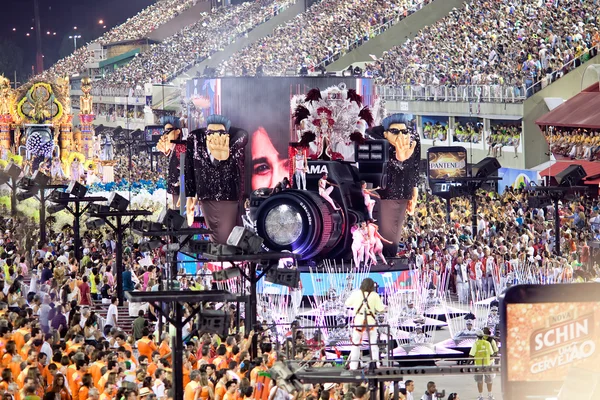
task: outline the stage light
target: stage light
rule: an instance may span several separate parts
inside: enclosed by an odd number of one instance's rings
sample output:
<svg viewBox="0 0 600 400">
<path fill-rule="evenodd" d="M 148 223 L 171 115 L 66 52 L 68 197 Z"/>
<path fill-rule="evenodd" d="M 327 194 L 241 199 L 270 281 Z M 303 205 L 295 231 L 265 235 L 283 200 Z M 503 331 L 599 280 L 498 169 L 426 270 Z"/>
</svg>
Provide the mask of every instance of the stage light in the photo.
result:
<svg viewBox="0 0 600 400">
<path fill-rule="evenodd" d="M 260 252 L 263 241 L 264 240 L 253 232 L 241 226 L 234 227 L 227 240 L 228 245 L 237 247 L 241 249 L 246 252 L 252 253 L 256 253 Z"/>
<path fill-rule="evenodd" d="M 16 32 L 16 28 L 11 29 L 14 31 L 12 32 Z"/>
<path fill-rule="evenodd" d="M 230 323 L 229 324 L 230 316 L 226 311 L 222 311 L 204 310 L 199 315 L 200 322 L 199 324 L 201 333 L 207 332 L 210 333 L 215 333 L 219 335 L 224 337 L 228 335 Z"/>
<path fill-rule="evenodd" d="M 212 276 L 213 280 L 216 282 L 221 282 L 226 281 L 232 279 L 239 278 L 241 275 L 241 271 L 236 267 L 233 267 L 229 268 L 218 270 L 213 271 Z"/>
<path fill-rule="evenodd" d="M 57 201 L 69 199 L 71 197 L 68 193 L 60 191 L 53 191 L 48 198 L 51 201 Z"/>
<path fill-rule="evenodd" d="M 87 221 L 86 222 L 86 228 L 89 230 L 95 230 L 105 225 L 105 221 L 102 219 L 98 218 L 94 218 Z"/>
<path fill-rule="evenodd" d="M 26 36 L 29 37 L 30 35 L 30 33 L 26 33 Z"/>
<path fill-rule="evenodd" d="M 157 222 L 164 225 L 169 229 L 177 230 L 182 227 L 186 220 L 185 218 L 176 211 L 168 208 L 163 208 L 163 209 L 158 218 Z"/>
<path fill-rule="evenodd" d="M 140 252 L 149 252 L 157 248 L 161 247 L 163 243 L 159 240 L 149 240 L 151 241 L 147 241 L 140 243 L 139 248 Z"/>
<path fill-rule="evenodd" d="M 49 31 L 47 31 L 47 35 L 50 35 L 52 33 Z"/>
<path fill-rule="evenodd" d="M 74 26 L 73 29 L 76 30 L 77 30 L 77 26 Z"/>
<path fill-rule="evenodd" d="M 210 252 L 210 246 L 211 242 L 207 240 L 190 240 L 187 245 L 187 248 L 190 253 L 197 254 L 201 254 Z"/>
<path fill-rule="evenodd" d="M 5 167 L 4 171 L 8 176 L 14 180 L 18 179 L 22 172 L 21 168 L 16 164 L 12 162 L 11 162 Z"/>
<path fill-rule="evenodd" d="M 53 204 L 47 207 L 47 212 L 50 214 L 54 214 L 65 209 L 66 209 L 67 205 L 65 204 Z"/>
<path fill-rule="evenodd" d="M 88 209 L 88 213 L 91 214 L 99 214 L 111 212 L 109 206 L 93 203 L 89 205 Z"/>
<path fill-rule="evenodd" d="M 22 201 L 26 200 L 35 196 L 37 192 L 37 190 L 29 190 L 25 191 L 20 191 L 16 194 L 16 198 L 18 201 Z"/>
<path fill-rule="evenodd" d="M 44 174 L 40 171 L 36 170 L 32 176 L 31 179 L 34 183 L 35 184 L 41 186 L 45 186 L 49 184 L 51 179 L 50 177 Z"/>
<path fill-rule="evenodd" d="M 288 366 L 283 363 L 279 361 L 274 364 L 269 371 L 269 374 L 277 380 L 277 385 L 285 390 L 289 393 L 292 393 L 296 390 L 303 390 L 302 385 Z"/>
<path fill-rule="evenodd" d="M 284 268 L 278 268 L 272 267 L 267 273 L 265 277 L 265 281 L 278 285 L 286 286 L 292 288 L 298 288 L 300 281 L 300 272 L 298 269 Z"/>
<path fill-rule="evenodd" d="M 125 212 L 127 209 L 129 205 L 129 200 L 126 199 L 122 196 L 115 192 L 114 192 L 109 195 L 108 200 L 108 204 L 110 208 L 118 210 L 120 212 Z"/>
<path fill-rule="evenodd" d="M 0 172 L 0 185 L 4 185 L 4 184 L 8 183 L 9 179 L 9 175 L 4 172 Z"/>
<path fill-rule="evenodd" d="M 74 196 L 79 198 L 83 198 L 86 196 L 87 192 L 87 187 L 76 181 L 71 181 L 69 185 L 66 190 L 66 193 L 68 193 Z"/>
<path fill-rule="evenodd" d="M 28 190 L 35 186 L 35 183 L 31 180 L 33 179 L 26 177 L 22 177 L 17 183 L 17 187 L 23 189 Z"/>
<path fill-rule="evenodd" d="M 98 22 L 100 25 L 104 24 L 104 22 L 101 18 Z"/>
</svg>

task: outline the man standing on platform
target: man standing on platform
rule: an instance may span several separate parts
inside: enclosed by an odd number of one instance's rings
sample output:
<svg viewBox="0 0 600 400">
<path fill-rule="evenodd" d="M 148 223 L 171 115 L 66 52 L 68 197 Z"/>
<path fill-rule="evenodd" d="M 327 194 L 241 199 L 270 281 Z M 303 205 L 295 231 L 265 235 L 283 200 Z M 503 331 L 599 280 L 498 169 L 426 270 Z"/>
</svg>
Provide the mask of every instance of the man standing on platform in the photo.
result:
<svg viewBox="0 0 600 400">
<path fill-rule="evenodd" d="M 380 297 L 375 290 L 375 282 L 370 278 L 365 278 L 360 285 L 360 289 L 353 292 L 346 301 L 345 305 L 353 310 L 354 319 L 353 322 L 354 327 L 352 333 L 352 349 L 350 355 L 350 369 L 354 370 L 358 369 L 360 354 L 360 348 L 364 334 L 368 332 L 371 351 L 371 360 L 375 362 L 379 361 L 379 348 L 377 343 L 376 314 L 385 311 L 385 307 Z"/>
</svg>

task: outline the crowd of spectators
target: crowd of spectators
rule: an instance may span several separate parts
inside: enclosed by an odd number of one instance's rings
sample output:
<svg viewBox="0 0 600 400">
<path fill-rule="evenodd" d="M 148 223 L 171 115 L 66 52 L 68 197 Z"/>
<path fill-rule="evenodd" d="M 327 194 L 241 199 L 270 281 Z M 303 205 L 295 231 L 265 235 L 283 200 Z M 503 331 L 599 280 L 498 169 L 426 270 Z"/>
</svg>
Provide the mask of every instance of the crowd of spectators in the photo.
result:
<svg viewBox="0 0 600 400">
<path fill-rule="evenodd" d="M 551 205 L 540 207 L 528 207 L 528 200 L 532 192 L 522 189 L 509 188 L 502 195 L 481 191 L 478 195 L 478 213 L 475 233 L 472 228 L 471 202 L 464 198 L 452 199 L 449 222 L 445 204 L 439 197 L 423 194 L 414 215 L 409 217 L 405 226 L 405 238 L 400 245 L 401 253 L 410 259 L 417 269 L 448 277 L 447 290 L 456 294 L 461 302 L 476 301 L 498 293 L 508 284 L 523 283 L 561 283 L 588 281 L 600 277 L 598 262 L 600 254 L 593 254 L 589 244 L 600 237 L 600 204 L 597 199 L 586 196 L 577 197 L 572 201 L 559 203 L 558 211 Z M 562 256 L 555 255 L 554 216 L 558 212 L 561 223 L 560 247 Z M 463 287 L 473 289 L 462 291 Z"/>
<path fill-rule="evenodd" d="M 515 154 L 514 158 L 518 157 L 517 154 L 521 139 L 521 133 L 522 129 L 521 124 L 509 123 L 491 123 L 490 130 L 486 139 L 488 146 L 488 156 L 491 152 L 494 157 L 500 157 L 503 155 L 502 151 L 504 147 L 513 147 Z"/>
<path fill-rule="evenodd" d="M 502 2 L 470 0 L 460 9 L 455 9 L 446 17 L 431 25 L 424 28 L 412 39 L 386 52 L 379 60 L 366 66 L 367 73 L 376 77 L 380 84 L 449 86 L 470 85 L 504 85 L 514 87 L 518 96 L 530 95 L 596 54 L 599 42 L 597 3 L 593 0 L 585 0 L 574 2 L 559 0 L 514 0 Z M 524 84 L 528 93 L 521 93 Z"/>
<path fill-rule="evenodd" d="M 423 138 L 425 139 L 437 141 L 442 141 L 442 142 L 447 140 L 448 130 L 448 122 L 446 121 L 443 122 L 437 121 L 434 123 L 426 121 L 422 128 L 423 134 Z"/>
<path fill-rule="evenodd" d="M 70 76 L 83 71 L 86 64 L 90 62 L 94 57 L 94 53 L 87 48 L 91 44 L 97 43 L 104 45 L 123 41 L 134 40 L 146 37 L 150 33 L 161 25 L 166 23 L 179 14 L 192 6 L 194 2 L 193 0 L 160 0 L 145 8 L 133 17 L 129 18 L 123 23 L 113 28 L 100 37 L 75 50 L 72 54 L 60 60 L 51 67 L 35 78 L 46 79 L 54 79 L 58 77 Z"/>
<path fill-rule="evenodd" d="M 463 125 L 460 121 L 456 121 L 454 125 L 453 142 L 474 143 L 482 143 L 483 125 L 480 123 L 476 123 L 468 121 Z"/>
<path fill-rule="evenodd" d="M 226 46 L 258 25 L 278 14 L 281 10 L 289 4 L 289 0 L 274 1 L 270 0 L 262 0 L 254 2 L 246 2 L 240 5 L 228 7 L 221 7 L 210 13 L 204 13 L 197 22 L 184 28 L 178 33 L 170 37 L 161 43 L 152 45 L 148 51 L 138 54 L 131 62 L 109 75 L 98 83 L 98 88 L 113 87 L 134 87 L 148 82 L 157 83 L 167 82 Z"/>
<path fill-rule="evenodd" d="M 579 159 L 593 161 L 597 160 L 600 152 L 600 131 L 593 129 L 574 128 L 562 127 L 552 127 L 546 131 L 545 135 L 551 151 L 553 154 L 572 159 Z"/>
<path fill-rule="evenodd" d="M 235 76 L 250 75 L 259 75 L 284 76 L 289 69 L 297 73 L 303 68 L 310 72 L 332 61 L 334 55 L 348 51 L 357 46 L 359 42 L 365 41 L 382 32 L 382 27 L 386 27 L 420 8 L 433 0 L 323 0 L 311 6 L 309 10 L 299 15 L 285 25 L 277 27 L 273 34 L 248 46 L 233 55 L 219 67 L 218 72 L 221 76 L 232 72 Z"/>
<path fill-rule="evenodd" d="M 89 230 L 83 233 L 81 261 L 75 258 L 72 226 L 49 225 L 47 243 L 39 242 L 36 222 L 24 216 L 11 217 L 5 206 L 0 206 L 0 276 L 0 332 L 2 343 L 0 394 L 25 399 L 154 399 L 173 398 L 171 376 L 174 354 L 171 347 L 168 322 L 159 330 L 158 313 L 150 304 L 139 307 L 132 323 L 124 324 L 117 306 L 115 266 L 115 239 L 109 229 Z M 465 303 L 479 299 L 479 294 L 494 295 L 500 290 L 492 281 L 498 276 L 512 283 L 535 282 L 544 283 L 581 282 L 597 278 L 600 270 L 588 242 L 600 238 L 600 205 L 597 199 L 581 196 L 561 204 L 556 211 L 553 206 L 528 208 L 529 191 L 510 189 L 501 195 L 479 192 L 476 231 L 471 231 L 470 203 L 464 199 L 453 199 L 448 223 L 443 202 L 427 194 L 422 194 L 414 215 L 407 218 L 404 237 L 399 248 L 421 272 L 449 276 L 447 289 Z M 269 368 L 283 357 L 269 329 L 245 330 L 235 322 L 237 309 L 228 308 L 232 318 L 229 334 L 221 336 L 196 331 L 191 322 L 183 328 L 186 341 L 183 358 L 184 399 L 209 399 L 226 400 L 255 398 L 257 391 L 268 391 L 271 399 L 366 399 L 369 391 L 362 385 L 316 385 L 304 392 L 289 393 L 265 375 Z M 123 289 L 127 291 L 158 291 L 162 272 L 168 266 L 166 256 L 161 248 L 143 251 L 137 238 L 127 233 L 124 255 Z M 307 338 L 297 334 L 298 358 L 323 366 L 323 343 L 318 336 Z M 181 281 L 181 290 L 202 290 L 210 285 L 202 274 Z M 560 244 L 553 241 L 553 219 L 558 211 L 563 226 Z M 406 391 L 416 395 L 413 381 L 405 381 Z M 255 337 L 258 358 L 250 356 Z M 561 247 L 563 256 L 553 255 L 555 245 Z M 142 169 L 143 162 L 136 158 L 136 164 Z M 192 311 L 185 307 L 184 318 Z M 465 285 L 475 290 L 464 290 Z"/>
</svg>

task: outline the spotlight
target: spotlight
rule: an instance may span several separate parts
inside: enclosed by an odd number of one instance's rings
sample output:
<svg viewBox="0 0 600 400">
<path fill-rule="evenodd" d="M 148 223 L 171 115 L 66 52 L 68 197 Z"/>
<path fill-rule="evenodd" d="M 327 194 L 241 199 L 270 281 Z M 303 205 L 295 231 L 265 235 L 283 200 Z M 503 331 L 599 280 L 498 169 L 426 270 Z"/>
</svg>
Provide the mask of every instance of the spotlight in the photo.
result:
<svg viewBox="0 0 600 400">
<path fill-rule="evenodd" d="M 22 201 L 26 200 L 35 196 L 37 192 L 36 190 L 28 190 L 24 191 L 21 191 L 16 194 L 16 198 L 18 201 Z"/>
<path fill-rule="evenodd" d="M 47 212 L 50 214 L 54 214 L 65 209 L 66 209 L 67 205 L 65 204 L 52 204 L 47 207 Z"/>
<path fill-rule="evenodd" d="M 32 176 L 31 179 L 34 183 L 40 186 L 45 186 L 49 183 L 51 178 L 40 171 L 36 170 Z"/>
<path fill-rule="evenodd" d="M 151 240 L 144 242 L 140 243 L 139 248 L 140 252 L 149 252 L 153 250 L 162 246 L 162 242 L 159 240 Z"/>
<path fill-rule="evenodd" d="M 298 288 L 300 281 L 300 272 L 298 269 L 278 268 L 271 268 L 267 273 L 265 277 L 265 281 L 278 285 L 286 286 L 292 288 Z"/>
<path fill-rule="evenodd" d="M 120 212 L 125 212 L 127 209 L 129 205 L 129 200 L 126 199 L 122 196 L 115 192 L 112 192 L 108 198 L 108 203 L 109 207 L 117 210 Z"/>
<path fill-rule="evenodd" d="M 187 245 L 188 249 L 189 252 L 195 254 L 201 254 L 210 252 L 210 241 L 206 240 L 190 240 Z"/>
<path fill-rule="evenodd" d="M 87 188 L 83 185 L 76 181 L 71 181 L 69 185 L 66 190 L 66 193 L 68 193 L 76 197 L 80 198 L 84 198 L 87 193 Z"/>
<path fill-rule="evenodd" d="M 233 229 L 227 240 L 228 245 L 237 247 L 247 252 L 252 253 L 256 253 L 260 252 L 263 239 L 257 235 L 253 232 L 244 227 L 240 226 L 233 227 Z"/>
<path fill-rule="evenodd" d="M 89 205 L 88 209 L 88 213 L 93 214 L 99 214 L 111 212 L 109 206 L 93 203 Z M 133 221 L 136 222 L 138 221 Z"/>
<path fill-rule="evenodd" d="M 163 208 L 163 209 L 158 218 L 157 222 L 164 225 L 169 229 L 177 230 L 181 228 L 185 222 L 185 218 L 176 211 L 168 208 Z"/>
<path fill-rule="evenodd" d="M 239 278 L 241 275 L 241 271 L 236 267 L 233 267 L 229 268 L 218 270 L 213 271 L 212 276 L 212 277 L 215 282 L 219 282 L 226 281 L 232 279 Z"/>
<path fill-rule="evenodd" d="M 295 390 L 302 390 L 302 385 L 296 377 L 289 367 L 282 362 L 276 362 L 273 366 L 269 371 L 270 374 L 276 378 L 278 386 L 282 387 L 284 389 L 289 393 L 291 393 Z"/>
<path fill-rule="evenodd" d="M 131 223 L 131 229 L 138 232 L 146 232 L 161 231 L 164 229 L 163 228 L 162 224 L 145 220 L 136 220 Z"/>
<path fill-rule="evenodd" d="M 17 187 L 22 189 L 26 189 L 27 190 L 32 188 L 36 185 L 35 184 L 32 179 L 27 177 L 22 177 L 17 183 Z"/>
<path fill-rule="evenodd" d="M 86 226 L 88 230 L 94 230 L 98 229 L 104 225 L 105 225 L 105 221 L 99 218 L 94 218 L 96 219 L 91 219 L 87 221 L 86 222 Z"/>
<path fill-rule="evenodd" d="M 69 199 L 71 197 L 68 193 L 60 191 L 53 191 L 50 195 L 48 199 L 51 201 L 57 201 Z"/>
<path fill-rule="evenodd" d="M 229 321 L 230 317 L 228 313 L 224 311 L 205 310 L 199 315 L 200 321 L 201 332 L 204 333 L 204 332 L 215 333 L 221 336 L 227 336 L 229 331 Z"/>
<path fill-rule="evenodd" d="M 4 170 L 4 174 L 5 173 L 11 178 L 16 181 L 18 179 L 22 172 L 21 168 L 16 164 L 12 162 L 8 164 Z"/>
</svg>

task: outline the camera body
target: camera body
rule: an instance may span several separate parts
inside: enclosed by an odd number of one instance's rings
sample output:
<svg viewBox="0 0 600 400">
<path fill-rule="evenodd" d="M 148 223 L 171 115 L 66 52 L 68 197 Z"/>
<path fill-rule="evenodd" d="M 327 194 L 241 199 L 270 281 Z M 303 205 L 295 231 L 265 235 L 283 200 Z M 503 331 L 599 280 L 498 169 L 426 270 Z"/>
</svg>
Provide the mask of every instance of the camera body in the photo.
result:
<svg viewBox="0 0 600 400">
<path fill-rule="evenodd" d="M 361 188 L 361 175 L 358 168 L 352 163 L 340 161 L 325 161 L 317 160 L 308 162 L 308 170 L 306 174 L 307 191 L 292 189 L 272 194 L 267 190 L 260 189 L 253 192 L 250 201 L 251 217 L 255 224 L 257 234 L 264 239 L 263 248 L 267 251 L 289 251 L 300 255 L 300 260 L 327 259 L 339 259 L 343 260 L 351 258 L 351 227 L 360 221 L 364 221 L 367 215 Z M 327 180 L 337 185 L 329 195 L 341 209 L 337 211 L 318 194 L 318 182 L 324 173 L 328 174 Z"/>
</svg>

